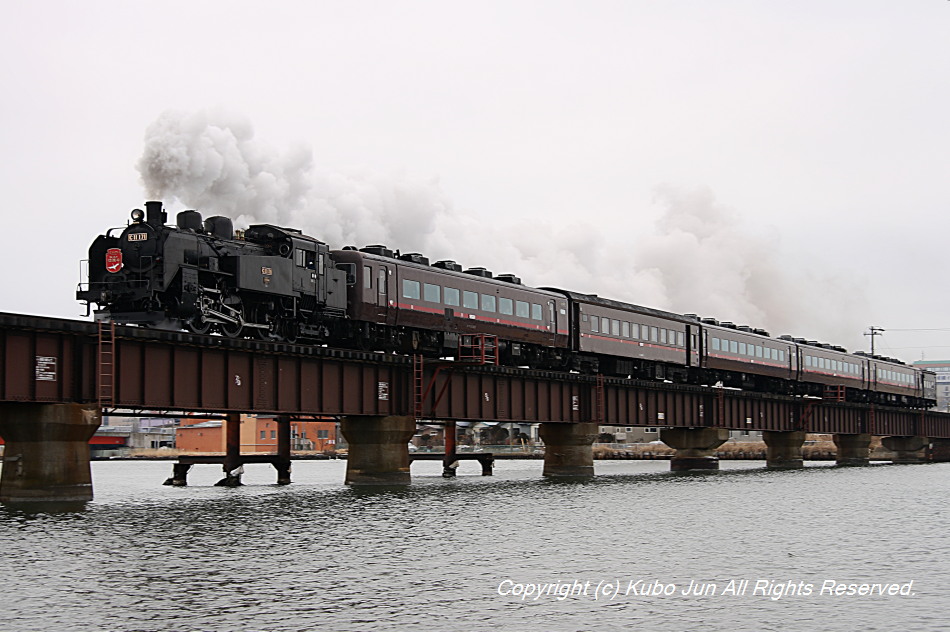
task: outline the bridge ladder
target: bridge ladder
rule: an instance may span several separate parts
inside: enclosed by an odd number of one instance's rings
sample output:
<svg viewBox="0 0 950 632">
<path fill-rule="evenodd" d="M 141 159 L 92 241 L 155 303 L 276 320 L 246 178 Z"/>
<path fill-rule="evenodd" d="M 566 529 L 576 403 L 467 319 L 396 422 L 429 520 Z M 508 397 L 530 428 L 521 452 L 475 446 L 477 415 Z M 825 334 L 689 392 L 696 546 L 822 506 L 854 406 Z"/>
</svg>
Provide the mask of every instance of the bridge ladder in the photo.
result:
<svg viewBox="0 0 950 632">
<path fill-rule="evenodd" d="M 595 413 L 596 417 L 595 421 L 599 424 L 605 424 L 605 379 L 603 375 L 598 373 L 596 377 L 595 405 L 596 411 Z"/>
<path fill-rule="evenodd" d="M 416 419 L 421 419 L 423 411 L 424 387 L 424 361 L 422 355 L 418 354 L 413 355 L 413 411 Z"/>
<path fill-rule="evenodd" d="M 842 385 L 834 385 L 832 386 L 825 386 L 823 395 L 823 399 L 827 401 L 844 402 L 846 398 L 846 387 Z"/>
<path fill-rule="evenodd" d="M 716 417 L 715 427 L 724 428 L 726 424 L 725 420 L 726 416 L 725 397 L 725 388 L 718 388 L 717 391 L 717 419 Z"/>
<path fill-rule="evenodd" d="M 114 321 L 98 321 L 98 402 L 100 409 L 111 407 L 114 403 L 115 381 L 115 353 L 114 349 L 115 325 Z"/>
<path fill-rule="evenodd" d="M 487 365 L 498 365 L 498 339 L 496 335 L 482 334 L 464 334 L 460 336 L 458 361 L 468 364 Z"/>
</svg>

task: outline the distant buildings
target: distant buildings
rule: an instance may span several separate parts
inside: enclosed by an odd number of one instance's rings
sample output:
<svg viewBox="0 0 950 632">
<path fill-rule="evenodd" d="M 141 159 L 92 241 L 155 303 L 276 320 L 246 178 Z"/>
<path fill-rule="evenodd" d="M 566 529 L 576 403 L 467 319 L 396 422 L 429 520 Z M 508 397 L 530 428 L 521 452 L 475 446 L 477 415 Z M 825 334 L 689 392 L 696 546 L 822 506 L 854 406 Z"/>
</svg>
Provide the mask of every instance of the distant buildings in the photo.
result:
<svg viewBox="0 0 950 632">
<path fill-rule="evenodd" d="M 226 440 L 222 419 L 209 420 L 199 417 L 183 417 L 175 435 L 175 446 L 183 453 L 224 453 L 226 449 Z M 291 421 L 291 450 L 324 452 L 335 450 L 337 446 L 337 422 L 332 419 L 317 419 L 309 421 Z M 271 453 L 277 451 L 278 423 L 274 417 L 269 416 L 241 415 L 241 453 Z"/>
<path fill-rule="evenodd" d="M 937 385 L 937 410 L 945 412 L 950 412 L 950 360 L 921 360 L 913 363 L 913 366 L 925 369 L 930 370 L 936 373 Z"/>
</svg>

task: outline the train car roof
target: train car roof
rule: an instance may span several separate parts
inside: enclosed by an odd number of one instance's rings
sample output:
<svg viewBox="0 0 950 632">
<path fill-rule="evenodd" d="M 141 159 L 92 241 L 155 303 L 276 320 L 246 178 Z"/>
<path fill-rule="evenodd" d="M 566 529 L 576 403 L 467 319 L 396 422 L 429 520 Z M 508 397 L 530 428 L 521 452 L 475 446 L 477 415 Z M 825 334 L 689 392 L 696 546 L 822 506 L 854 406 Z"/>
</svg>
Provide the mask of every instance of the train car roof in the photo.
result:
<svg viewBox="0 0 950 632">
<path fill-rule="evenodd" d="M 632 304 L 610 299 L 603 298 L 593 294 L 585 294 L 557 288 L 545 287 L 540 289 L 565 295 L 572 300 L 585 303 L 627 311 L 633 311 L 643 314 L 666 319 L 673 320 L 677 322 L 699 324 L 699 321 L 693 318 L 682 315 L 653 308 Z"/>
<path fill-rule="evenodd" d="M 348 249 L 342 250 L 338 249 L 330 251 L 333 256 L 344 254 L 350 256 L 357 256 L 363 259 L 405 267 L 439 275 L 452 277 L 472 281 L 470 280 L 492 283 L 500 287 L 508 288 L 541 294 L 550 297 L 560 297 L 562 293 L 546 288 L 539 288 L 517 283 L 513 283 L 492 277 L 484 277 L 472 274 L 409 261 L 402 259 L 369 253 L 354 249 Z"/>
</svg>

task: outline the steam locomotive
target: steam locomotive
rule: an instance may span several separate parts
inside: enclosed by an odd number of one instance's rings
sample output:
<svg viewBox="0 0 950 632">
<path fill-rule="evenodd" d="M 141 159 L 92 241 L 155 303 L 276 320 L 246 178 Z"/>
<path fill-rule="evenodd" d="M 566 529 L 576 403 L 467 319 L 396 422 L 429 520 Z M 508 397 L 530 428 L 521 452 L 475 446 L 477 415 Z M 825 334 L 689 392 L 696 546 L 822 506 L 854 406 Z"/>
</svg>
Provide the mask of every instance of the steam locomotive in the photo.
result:
<svg viewBox="0 0 950 632">
<path fill-rule="evenodd" d="M 452 260 L 431 262 L 419 253 L 402 254 L 380 245 L 337 250 L 294 229 L 259 223 L 235 234 L 230 218 L 215 216 L 203 220 L 196 210 L 181 211 L 171 227 L 161 202 L 146 202 L 144 211 L 136 208 L 127 227 L 111 229 L 95 239 L 89 250 L 88 281 L 80 284 L 76 299 L 98 306 L 94 317 L 127 324 L 185 329 L 194 333 L 320 344 L 442 357 L 458 357 L 463 339 L 474 333 L 496 337 L 500 364 L 739 388 L 784 394 L 821 396 L 831 387 L 848 400 L 915 407 L 931 407 L 936 399 L 936 375 L 889 358 L 846 352 L 843 348 L 786 336 L 774 338 L 763 330 L 668 312 L 561 289 L 527 287 L 513 274 L 494 275 L 483 268 L 464 268 Z"/>
</svg>

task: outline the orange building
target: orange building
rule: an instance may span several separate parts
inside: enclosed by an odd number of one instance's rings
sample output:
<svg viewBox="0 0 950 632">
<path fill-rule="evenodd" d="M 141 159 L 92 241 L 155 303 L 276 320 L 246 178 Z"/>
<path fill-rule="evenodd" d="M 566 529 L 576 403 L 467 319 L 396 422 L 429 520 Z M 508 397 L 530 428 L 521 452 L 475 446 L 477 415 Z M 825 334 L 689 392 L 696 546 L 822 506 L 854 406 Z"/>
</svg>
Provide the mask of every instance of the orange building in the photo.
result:
<svg viewBox="0 0 950 632">
<path fill-rule="evenodd" d="M 180 419 L 180 425 L 176 431 L 176 447 L 183 452 L 200 453 L 226 453 L 226 438 L 222 421 L 205 419 L 196 417 L 185 417 Z M 317 419 L 310 421 L 291 421 L 291 450 L 296 451 L 312 451 L 321 452 L 335 450 L 337 441 L 336 420 Z M 240 433 L 241 453 L 277 453 L 278 421 L 272 416 L 242 415 Z"/>
</svg>

